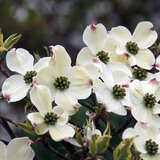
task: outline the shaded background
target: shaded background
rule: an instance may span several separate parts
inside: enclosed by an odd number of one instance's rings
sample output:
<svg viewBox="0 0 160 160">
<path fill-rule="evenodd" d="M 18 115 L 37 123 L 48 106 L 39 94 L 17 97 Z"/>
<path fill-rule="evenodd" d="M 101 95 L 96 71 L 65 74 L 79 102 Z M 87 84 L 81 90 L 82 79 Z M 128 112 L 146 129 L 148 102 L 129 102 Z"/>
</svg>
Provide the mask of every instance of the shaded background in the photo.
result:
<svg viewBox="0 0 160 160">
<path fill-rule="evenodd" d="M 63 45 L 71 56 L 74 61 L 77 54 L 81 47 L 85 46 L 84 45 L 82 38 L 83 31 L 88 24 L 97 23 L 103 23 L 108 30 L 112 27 L 119 25 L 123 25 L 128 27 L 132 32 L 139 21 L 147 20 L 152 21 L 155 26 L 155 28 L 159 33 L 160 21 L 160 0 L 92 0 L 0 0 L 0 28 L 2 28 L 5 37 L 7 37 L 11 34 L 16 33 L 20 33 L 24 36 L 22 38 L 16 46 L 24 48 L 30 51 L 30 53 L 37 52 L 41 54 L 41 56 L 45 56 L 44 46 L 54 45 L 59 44 Z M 8 105 L 5 101 L 0 101 L 0 112 L 11 119 L 18 121 L 24 121 L 24 110 L 22 102 L 14 103 Z M 0 127 L 0 138 L 5 139 L 9 139 L 9 137 L 6 133 L 4 129 Z M 0 76 L 0 87 L 5 78 L 1 73 Z M 17 135 L 22 135 L 24 134 L 15 127 L 15 131 Z"/>
</svg>

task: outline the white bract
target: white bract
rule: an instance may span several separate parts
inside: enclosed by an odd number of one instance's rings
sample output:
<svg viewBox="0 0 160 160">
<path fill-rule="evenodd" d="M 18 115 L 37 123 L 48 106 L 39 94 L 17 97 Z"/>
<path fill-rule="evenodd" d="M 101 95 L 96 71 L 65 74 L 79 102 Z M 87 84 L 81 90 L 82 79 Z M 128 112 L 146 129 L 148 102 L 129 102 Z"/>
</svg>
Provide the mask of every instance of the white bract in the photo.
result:
<svg viewBox="0 0 160 160">
<path fill-rule="evenodd" d="M 134 142 L 134 144 L 137 150 L 141 153 L 140 155 L 143 160 L 159 160 L 160 158 L 160 131 L 159 129 L 152 126 L 141 123 L 136 123 L 135 127 L 133 128 L 127 128 L 123 133 L 122 138 L 124 139 L 128 138 L 135 137 Z"/>
<path fill-rule="evenodd" d="M 30 145 L 31 144 L 31 140 L 27 137 L 23 137 L 19 138 L 16 138 L 11 140 L 7 146 L 4 143 L 0 141 L 0 160 L 33 160 L 35 154 L 33 150 Z"/>
<path fill-rule="evenodd" d="M 48 132 L 48 130 L 51 137 L 54 141 L 58 141 L 62 140 L 66 138 L 73 137 L 75 133 L 74 128 L 69 125 L 68 122 L 68 114 L 66 114 L 61 106 L 54 106 L 56 107 L 52 108 L 52 99 L 50 91 L 46 86 L 39 85 L 35 85 L 31 90 L 30 95 L 32 103 L 33 103 L 38 110 L 40 112 L 35 112 L 28 114 L 27 118 L 30 120 L 35 130 L 35 131 L 38 135 L 42 135 Z"/>
<path fill-rule="evenodd" d="M 128 91 L 130 76 L 132 76 L 130 71 L 125 65 L 116 63 L 113 65 L 107 66 L 104 70 L 102 77 L 103 82 L 100 80 L 97 81 L 97 84 L 94 85 L 94 91 L 96 95 L 99 102 L 100 103 L 104 106 L 107 112 L 112 112 L 121 115 L 126 115 L 127 113 L 126 108 L 125 110 L 124 106 L 129 106 L 131 105 L 129 96 Z"/>
<path fill-rule="evenodd" d="M 131 83 L 130 84 L 130 95 L 132 103 L 131 110 L 133 117 L 138 121 L 151 124 L 154 125 L 159 126 L 160 120 L 160 119 L 158 115 L 160 112 L 160 104 L 158 104 L 158 102 L 160 98 L 160 89 L 159 82 L 155 79 L 153 79 L 149 81 L 141 81 L 135 80 Z"/>
<path fill-rule="evenodd" d="M 95 25 L 92 24 L 92 25 L 87 26 L 83 34 L 83 40 L 87 47 L 82 48 L 78 54 L 76 62 L 77 65 L 81 65 L 87 68 L 86 64 L 87 65 L 90 64 L 94 64 L 95 66 L 99 68 L 100 69 L 94 70 L 99 72 L 103 72 L 103 65 L 106 65 L 110 63 L 110 62 L 114 62 L 116 61 L 124 63 L 126 58 L 124 55 L 118 55 L 115 53 L 117 46 L 117 42 L 113 39 L 108 37 L 108 34 L 106 29 L 104 25 L 103 24 L 99 24 Z"/>
<path fill-rule="evenodd" d="M 145 69 L 149 69 L 150 70 L 155 62 L 155 58 L 153 54 L 148 48 L 153 45 L 153 44 L 157 39 L 157 32 L 153 29 L 153 25 L 151 22 L 143 21 L 145 22 L 140 22 L 137 26 L 133 34 L 133 36 L 127 28 L 123 26 L 113 27 L 109 33 L 109 36 L 117 41 L 119 44 L 117 48 L 117 54 L 122 55 L 126 55 L 131 66 L 136 65 Z"/>
<path fill-rule="evenodd" d="M 2 86 L 2 93 L 4 97 L 9 101 L 7 102 L 15 102 L 20 100 L 24 98 L 27 94 L 30 88 L 32 83 L 32 79 L 36 74 L 36 73 L 42 69 L 42 68 L 47 66 L 49 62 L 50 57 L 45 58 L 41 58 L 34 66 L 34 60 L 33 56 L 26 50 L 21 48 L 16 49 L 14 48 L 7 53 L 6 59 L 6 63 L 9 69 L 14 72 L 17 72 L 18 74 L 13 75 L 9 77 L 9 78 L 5 80 Z"/>
<path fill-rule="evenodd" d="M 52 47 L 53 56 L 50 61 L 48 67 L 44 68 L 37 74 L 36 79 L 37 83 L 40 84 L 48 86 L 51 92 L 52 96 L 52 100 L 55 100 L 56 103 L 59 104 L 66 99 L 72 99 L 72 97 L 76 104 L 75 100 L 80 99 L 84 99 L 88 97 L 91 93 L 92 85 L 92 79 L 88 73 L 83 67 L 77 66 L 72 67 L 71 65 L 71 61 L 70 57 L 63 46 L 58 45 Z"/>
</svg>

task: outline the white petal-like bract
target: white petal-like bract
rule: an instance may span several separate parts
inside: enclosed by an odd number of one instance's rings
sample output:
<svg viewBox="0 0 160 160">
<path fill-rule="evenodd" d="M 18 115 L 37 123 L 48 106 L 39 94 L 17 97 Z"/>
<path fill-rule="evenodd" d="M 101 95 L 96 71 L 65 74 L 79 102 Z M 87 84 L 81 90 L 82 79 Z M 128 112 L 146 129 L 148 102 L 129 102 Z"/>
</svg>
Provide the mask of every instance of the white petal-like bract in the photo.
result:
<svg viewBox="0 0 160 160">
<path fill-rule="evenodd" d="M 93 54 L 96 55 L 98 52 L 102 50 L 104 42 L 107 37 L 107 31 L 104 25 L 102 24 L 98 24 L 96 25 L 92 24 L 88 26 L 87 26 L 85 30 L 84 31 L 83 36 L 83 40 L 86 45 L 91 49 Z"/>
<path fill-rule="evenodd" d="M 46 86 L 38 85 L 34 85 L 36 86 L 33 86 L 30 92 L 30 95 L 31 101 L 42 115 L 46 115 L 45 114 L 52 111 L 52 99 L 50 91 Z"/>
<path fill-rule="evenodd" d="M 32 141 L 27 137 L 24 137 L 20 138 L 16 138 L 10 141 L 10 142 L 7 147 L 7 160 L 33 160 L 35 154 L 30 145 L 30 141 Z"/>
<path fill-rule="evenodd" d="M 33 69 L 34 58 L 33 57 L 28 51 L 22 48 L 20 48 L 16 49 L 14 48 L 9 51 L 8 52 L 6 56 L 6 61 L 8 68 L 12 71 L 19 73 L 23 75 L 28 71 L 32 71 Z"/>
<path fill-rule="evenodd" d="M 7 78 L 4 82 L 2 86 L 2 92 L 3 96 L 7 99 L 8 102 L 15 102 L 23 99 L 27 94 L 30 87 L 30 85 L 26 84 L 24 80 L 24 77 L 21 75 L 14 75 L 10 76 L 8 79 Z"/>
</svg>

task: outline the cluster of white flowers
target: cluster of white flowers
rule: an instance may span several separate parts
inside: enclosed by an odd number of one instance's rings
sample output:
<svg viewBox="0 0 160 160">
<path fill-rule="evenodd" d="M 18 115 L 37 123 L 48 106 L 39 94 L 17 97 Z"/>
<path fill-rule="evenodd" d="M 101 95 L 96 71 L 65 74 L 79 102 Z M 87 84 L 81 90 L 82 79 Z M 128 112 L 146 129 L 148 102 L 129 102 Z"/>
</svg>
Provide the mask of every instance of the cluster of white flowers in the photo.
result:
<svg viewBox="0 0 160 160">
<path fill-rule="evenodd" d="M 50 46 L 52 57 L 42 58 L 33 66 L 34 58 L 26 49 L 12 49 L 7 54 L 7 65 L 10 70 L 19 73 L 10 77 L 3 83 L 2 90 L 3 96 L 10 102 L 15 102 L 20 100 L 27 96 L 28 92 L 32 103 L 37 108 L 37 112 L 29 113 L 27 117 L 33 125 L 37 134 L 41 135 L 47 133 L 48 131 L 53 140 L 58 141 L 68 138 L 72 138 L 75 133 L 74 126 L 69 123 L 69 117 L 77 112 L 80 106 L 78 99 L 86 99 L 94 91 L 99 103 L 109 112 L 124 116 L 127 115 L 127 109 L 130 110 L 137 123 L 134 129 L 128 129 L 123 133 L 123 138 L 136 137 L 134 141 L 137 150 L 141 153 L 141 157 L 145 160 L 153 159 L 160 160 L 160 118 L 158 114 L 160 114 L 160 104 L 158 103 L 160 99 L 160 75 L 158 72 L 160 69 L 160 56 L 156 57 L 149 48 L 154 44 L 157 39 L 157 33 L 154 29 L 152 23 L 145 21 L 138 24 L 133 34 L 124 26 L 114 27 L 109 31 L 101 24 L 87 26 L 83 34 L 83 40 L 87 47 L 82 48 L 78 54 L 75 66 L 71 66 L 71 59 L 64 47 L 60 45 Z M 153 74 L 152 69 L 157 68 L 157 73 Z M 53 100 L 57 105 L 52 107 Z"/>
</svg>

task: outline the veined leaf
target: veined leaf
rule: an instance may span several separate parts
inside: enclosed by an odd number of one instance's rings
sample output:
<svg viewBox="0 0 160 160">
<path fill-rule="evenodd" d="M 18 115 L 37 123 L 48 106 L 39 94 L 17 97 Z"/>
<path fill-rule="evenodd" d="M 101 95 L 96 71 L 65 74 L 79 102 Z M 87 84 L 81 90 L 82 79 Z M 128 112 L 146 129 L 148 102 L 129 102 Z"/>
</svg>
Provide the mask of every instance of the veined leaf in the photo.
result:
<svg viewBox="0 0 160 160">
<path fill-rule="evenodd" d="M 35 134 L 35 131 L 34 133 L 32 125 L 29 120 L 25 120 L 27 121 L 24 123 L 18 122 L 14 122 L 15 125 L 20 128 L 26 132 L 30 134 Z"/>
<path fill-rule="evenodd" d="M 17 34 L 13 34 L 7 38 L 4 42 L 4 48 L 9 49 L 13 47 L 20 39 L 22 36 L 23 35 L 19 34 L 15 33 Z"/>
<path fill-rule="evenodd" d="M 131 146 L 133 145 L 133 141 L 135 138 L 136 137 L 132 137 L 134 138 L 126 139 L 122 141 L 121 142 L 115 149 L 113 153 L 113 160 L 132 160 Z"/>
</svg>

